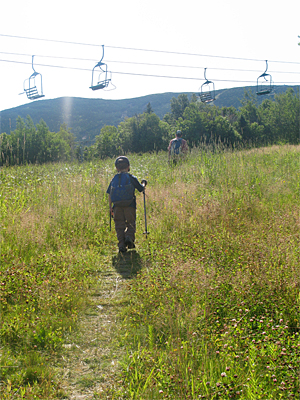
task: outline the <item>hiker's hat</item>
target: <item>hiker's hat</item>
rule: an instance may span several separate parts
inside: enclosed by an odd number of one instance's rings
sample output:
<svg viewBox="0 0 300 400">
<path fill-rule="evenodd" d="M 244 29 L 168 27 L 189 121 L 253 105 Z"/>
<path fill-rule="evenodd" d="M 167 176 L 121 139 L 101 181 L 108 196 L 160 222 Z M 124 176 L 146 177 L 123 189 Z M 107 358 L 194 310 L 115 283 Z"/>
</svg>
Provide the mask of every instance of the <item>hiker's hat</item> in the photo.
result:
<svg viewBox="0 0 300 400">
<path fill-rule="evenodd" d="M 121 156 L 117 158 L 115 162 L 115 167 L 119 170 L 125 169 L 126 168 L 130 166 L 129 160 L 128 158 L 124 156 Z"/>
<path fill-rule="evenodd" d="M 181 136 L 182 132 L 181 134 L 181 130 L 177 130 L 176 135 L 177 136 Z"/>
</svg>

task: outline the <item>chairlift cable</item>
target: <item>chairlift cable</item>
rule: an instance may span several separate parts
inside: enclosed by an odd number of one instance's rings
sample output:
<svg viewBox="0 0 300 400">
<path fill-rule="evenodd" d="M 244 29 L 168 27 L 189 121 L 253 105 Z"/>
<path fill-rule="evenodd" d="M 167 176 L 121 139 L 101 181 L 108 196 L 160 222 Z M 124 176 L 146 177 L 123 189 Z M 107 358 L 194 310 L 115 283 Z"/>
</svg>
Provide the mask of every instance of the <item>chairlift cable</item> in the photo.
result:
<svg viewBox="0 0 300 400">
<path fill-rule="evenodd" d="M 97 44 L 93 44 L 83 43 L 78 42 L 66 41 L 51 39 L 36 38 L 21 36 L 14 35 L 0 34 L 0 36 L 5 37 L 16 38 L 21 39 L 32 40 L 41 41 L 58 43 L 69 44 L 77 45 L 90 46 L 98 47 L 102 45 Z"/>
<path fill-rule="evenodd" d="M 107 45 L 104 47 L 108 48 L 126 50 L 135 51 L 154 52 L 158 53 L 171 54 L 191 56 L 206 57 L 226 59 L 261 62 L 266 60 L 256 59 L 251 59 L 238 57 L 234 57 L 214 55 L 207 55 L 195 53 L 187 53 L 171 51 L 161 50 L 147 49 L 139 48 L 135 48 L 116 46 L 111 46 Z M 14 38 L 30 40 L 42 41 L 58 43 L 67 44 L 87 46 L 99 47 L 103 45 L 95 44 L 78 42 L 66 41 L 51 39 L 34 38 L 30 37 L 12 35 L 2 34 L 0 32 L 0 36 Z M 299 65 L 300 62 L 283 61 L 269 60 L 269 62 L 276 63 L 291 64 L 295 64 Z"/>
<path fill-rule="evenodd" d="M 178 68 L 197 69 L 202 69 L 205 67 L 199 66 L 178 65 L 170 64 L 159 64 L 153 63 L 135 62 L 131 61 L 109 60 L 105 60 L 109 63 L 122 64 L 138 65 L 153 66 Z M 36 55 L 36 57 L 58 59 L 73 60 L 91 62 L 96 62 L 96 59 L 87 59 L 83 58 L 73 57 L 42 55 Z M 245 69 L 227 68 L 210 67 L 211 70 L 229 71 L 244 72 L 261 72 L 261 70 L 249 70 Z M 0 54 L 5 54 L 10 55 L 31 57 L 31 54 L 20 53 L 2 52 L 0 50 Z M 293 71 L 277 71 L 273 70 L 271 71 L 273 74 L 278 73 L 289 74 L 293 74 L 300 75 L 300 70 L 299 72 Z"/>
<path fill-rule="evenodd" d="M 181 79 L 186 80 L 190 80 L 201 81 L 200 77 L 194 77 L 172 76 L 164 75 L 148 74 L 138 73 L 118 71 L 114 71 L 110 71 L 114 74 L 124 75 L 139 76 L 159 78 Z M 54 65 L 40 64 L 35 64 L 36 66 L 43 67 L 57 68 L 64 69 L 68 69 L 82 71 L 86 71 L 90 72 L 90 69 L 86 68 L 75 67 L 63 66 Z M 244 80 L 222 79 L 214 79 L 214 81 L 223 82 L 246 83 L 253 83 L 253 80 Z M 25 62 L 12 60 L 8 60 L 0 59 L 0 62 L 7 62 L 20 64 L 31 65 L 31 62 Z M 277 82 L 277 84 L 295 85 L 299 85 L 300 82 L 288 82 Z"/>
</svg>

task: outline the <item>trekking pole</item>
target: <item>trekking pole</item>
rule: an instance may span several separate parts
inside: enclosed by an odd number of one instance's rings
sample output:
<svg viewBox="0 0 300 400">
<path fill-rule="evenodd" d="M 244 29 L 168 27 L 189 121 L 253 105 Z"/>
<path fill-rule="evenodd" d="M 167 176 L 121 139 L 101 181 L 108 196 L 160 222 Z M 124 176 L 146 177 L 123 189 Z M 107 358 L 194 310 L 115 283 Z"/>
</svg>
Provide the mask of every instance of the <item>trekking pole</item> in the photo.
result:
<svg viewBox="0 0 300 400">
<path fill-rule="evenodd" d="M 111 224 L 113 216 L 113 213 L 111 207 L 111 203 L 110 201 L 109 210 L 109 223 L 110 233 L 111 231 Z"/>
<path fill-rule="evenodd" d="M 145 229 L 144 233 L 146 236 L 147 239 L 147 236 L 150 232 L 147 231 L 147 225 L 146 208 L 145 191 L 144 189 L 143 193 L 144 203 L 144 211 L 145 225 Z M 144 178 L 141 182 L 141 183 L 145 188 L 147 184 L 147 182 Z"/>
</svg>

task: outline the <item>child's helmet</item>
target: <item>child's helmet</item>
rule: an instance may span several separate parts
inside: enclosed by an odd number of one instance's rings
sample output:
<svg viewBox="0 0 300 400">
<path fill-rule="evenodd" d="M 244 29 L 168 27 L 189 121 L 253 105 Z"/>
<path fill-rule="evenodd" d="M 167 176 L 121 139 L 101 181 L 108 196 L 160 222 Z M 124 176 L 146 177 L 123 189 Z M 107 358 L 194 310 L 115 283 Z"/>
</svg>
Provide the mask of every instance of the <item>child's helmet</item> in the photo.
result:
<svg viewBox="0 0 300 400">
<path fill-rule="evenodd" d="M 115 162 L 115 167 L 119 170 L 125 169 L 130 166 L 129 160 L 128 158 L 124 156 L 121 156 L 117 158 Z"/>
</svg>

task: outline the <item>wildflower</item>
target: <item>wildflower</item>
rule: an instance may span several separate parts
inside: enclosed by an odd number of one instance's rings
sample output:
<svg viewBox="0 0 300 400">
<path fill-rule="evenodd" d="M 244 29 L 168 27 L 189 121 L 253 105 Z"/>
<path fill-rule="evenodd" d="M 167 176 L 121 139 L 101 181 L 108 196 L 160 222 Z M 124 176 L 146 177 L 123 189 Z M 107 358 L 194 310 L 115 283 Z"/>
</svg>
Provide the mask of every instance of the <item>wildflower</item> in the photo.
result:
<svg viewBox="0 0 300 400">
<path fill-rule="evenodd" d="M 159 390 L 159 393 L 163 393 L 163 390 Z"/>
<path fill-rule="evenodd" d="M 222 372 L 221 375 L 221 377 L 226 377 L 227 376 L 225 372 Z"/>
</svg>

